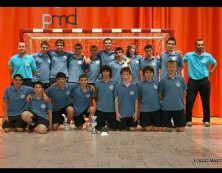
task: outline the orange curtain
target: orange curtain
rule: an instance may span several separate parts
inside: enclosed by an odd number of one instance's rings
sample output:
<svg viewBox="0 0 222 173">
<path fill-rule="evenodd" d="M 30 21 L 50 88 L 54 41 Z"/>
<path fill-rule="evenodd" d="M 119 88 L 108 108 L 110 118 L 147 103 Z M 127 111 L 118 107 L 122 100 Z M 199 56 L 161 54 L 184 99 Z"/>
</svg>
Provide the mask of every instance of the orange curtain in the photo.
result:
<svg viewBox="0 0 222 173">
<path fill-rule="evenodd" d="M 47 25 L 46 28 L 164 28 L 169 28 L 174 29 L 175 37 L 177 41 L 177 50 L 181 50 L 183 54 L 194 49 L 194 42 L 199 38 L 203 38 L 206 43 L 206 51 L 212 54 L 218 63 L 217 69 L 213 76 L 210 78 L 212 86 L 211 101 L 211 116 L 222 117 L 222 83 L 220 80 L 222 77 L 222 72 L 221 67 L 222 63 L 221 59 L 222 35 L 222 20 L 222 8 L 218 7 L 207 8 L 197 7 L 135 7 L 137 8 L 129 7 L 118 7 L 113 8 L 109 7 L 105 8 L 92 7 L 88 8 L 84 7 L 62 7 L 58 8 L 54 7 L 28 7 L 24 8 L 16 7 L 5 7 L 0 9 L 0 19 L 1 23 L 0 30 L 0 46 L 2 49 L 0 52 L 0 65 L 1 63 L 0 74 L 1 83 L 0 92 L 0 97 L 3 98 L 3 94 L 6 87 L 10 85 L 11 79 L 8 73 L 8 61 L 11 56 L 17 53 L 17 43 L 19 40 L 19 29 L 24 28 L 42 28 L 42 14 L 61 15 L 67 15 L 74 14 L 76 9 L 76 25 L 67 25 L 66 23 L 62 23 L 60 27 L 58 24 L 51 25 Z M 203 117 L 201 101 L 198 94 L 194 108 L 193 115 L 199 117 Z M 187 68 L 185 65 L 184 74 L 187 81 Z M 0 108 L 0 116 L 3 116 L 3 112 Z M 3 104 L 1 98 L 0 105 Z"/>
</svg>

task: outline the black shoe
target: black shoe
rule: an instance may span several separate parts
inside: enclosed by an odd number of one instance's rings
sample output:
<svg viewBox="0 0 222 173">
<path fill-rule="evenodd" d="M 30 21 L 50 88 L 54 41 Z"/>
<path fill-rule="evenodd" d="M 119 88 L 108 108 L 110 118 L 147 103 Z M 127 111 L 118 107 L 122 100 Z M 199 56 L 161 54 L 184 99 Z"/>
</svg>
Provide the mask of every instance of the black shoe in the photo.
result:
<svg viewBox="0 0 222 173">
<path fill-rule="evenodd" d="M 37 125 L 33 123 L 34 124 L 30 124 L 29 123 L 27 132 L 31 133 L 31 131 L 32 133 Z"/>
</svg>

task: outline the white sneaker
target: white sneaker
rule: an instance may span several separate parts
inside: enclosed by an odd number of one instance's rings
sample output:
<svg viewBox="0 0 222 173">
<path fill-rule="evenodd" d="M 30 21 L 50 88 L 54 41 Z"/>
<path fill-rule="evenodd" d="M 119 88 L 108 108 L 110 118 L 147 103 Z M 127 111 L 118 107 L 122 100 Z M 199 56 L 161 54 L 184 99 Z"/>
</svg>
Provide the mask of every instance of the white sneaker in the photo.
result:
<svg viewBox="0 0 222 173">
<path fill-rule="evenodd" d="M 204 122 L 204 126 L 207 127 L 211 126 L 210 125 L 210 123 L 208 122 Z"/>
<path fill-rule="evenodd" d="M 192 126 L 192 122 L 187 122 L 186 125 L 187 127 L 191 127 Z"/>
</svg>

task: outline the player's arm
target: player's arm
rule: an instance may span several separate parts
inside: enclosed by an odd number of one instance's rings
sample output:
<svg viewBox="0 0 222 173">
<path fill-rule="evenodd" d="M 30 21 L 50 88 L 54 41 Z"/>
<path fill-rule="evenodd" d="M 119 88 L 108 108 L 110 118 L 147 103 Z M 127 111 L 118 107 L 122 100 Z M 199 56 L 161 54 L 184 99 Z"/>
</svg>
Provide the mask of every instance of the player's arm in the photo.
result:
<svg viewBox="0 0 222 173">
<path fill-rule="evenodd" d="M 49 128 L 48 126 L 49 130 L 52 130 L 52 110 L 50 110 L 52 109 L 48 110 L 49 122 Z"/>
<path fill-rule="evenodd" d="M 131 62 L 130 58 L 126 57 L 125 63 L 129 64 Z"/>
<path fill-rule="evenodd" d="M 163 99 L 163 95 L 164 94 L 160 93 L 159 94 L 160 101 L 164 100 Z"/>
<path fill-rule="evenodd" d="M 135 104 L 135 112 L 133 118 L 135 123 L 138 119 L 138 99 L 136 99 Z"/>
<path fill-rule="evenodd" d="M 10 76 L 12 76 L 14 70 L 13 69 L 10 65 L 9 68 L 8 68 Z"/>
<path fill-rule="evenodd" d="M 115 99 L 115 103 L 116 115 L 116 120 L 119 121 L 121 120 L 121 116 L 119 112 L 118 101 L 118 97 L 116 95 Z"/>
<path fill-rule="evenodd" d="M 212 75 L 215 70 L 217 66 L 217 63 L 215 63 L 212 67 L 210 71 L 209 70 L 209 75 Z"/>
<path fill-rule="evenodd" d="M 46 102 L 50 101 L 50 99 L 45 92 L 44 90 L 43 92 L 42 95 L 43 93 L 43 98 L 44 102 Z"/>
<path fill-rule="evenodd" d="M 183 90 L 183 97 L 185 98 L 187 94 L 187 91 L 185 90 Z"/>
<path fill-rule="evenodd" d="M 32 70 L 32 72 L 33 76 L 37 74 L 36 70 Z"/>
<path fill-rule="evenodd" d="M 2 121 L 2 125 L 6 120 L 8 123 L 8 116 L 7 112 L 8 106 L 8 100 L 3 99 L 3 110 L 4 116 Z"/>
</svg>

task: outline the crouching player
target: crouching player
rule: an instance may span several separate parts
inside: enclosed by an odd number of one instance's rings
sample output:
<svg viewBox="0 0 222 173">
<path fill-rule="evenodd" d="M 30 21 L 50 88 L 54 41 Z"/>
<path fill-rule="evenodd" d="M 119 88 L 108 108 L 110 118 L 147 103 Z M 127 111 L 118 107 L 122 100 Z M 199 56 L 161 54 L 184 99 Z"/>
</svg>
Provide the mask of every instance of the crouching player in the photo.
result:
<svg viewBox="0 0 222 173">
<path fill-rule="evenodd" d="M 49 128 L 50 131 L 52 128 L 52 107 L 50 99 L 46 102 L 45 102 L 43 98 L 43 94 L 44 90 L 43 85 L 41 82 L 36 82 L 34 85 L 34 93 L 35 93 L 32 97 L 30 101 L 26 102 L 26 111 L 23 112 L 21 116 L 23 120 L 27 123 L 28 123 L 28 132 L 30 132 L 34 131 L 41 134 L 45 134 Z"/>
</svg>

